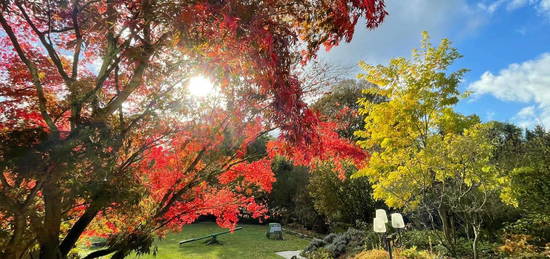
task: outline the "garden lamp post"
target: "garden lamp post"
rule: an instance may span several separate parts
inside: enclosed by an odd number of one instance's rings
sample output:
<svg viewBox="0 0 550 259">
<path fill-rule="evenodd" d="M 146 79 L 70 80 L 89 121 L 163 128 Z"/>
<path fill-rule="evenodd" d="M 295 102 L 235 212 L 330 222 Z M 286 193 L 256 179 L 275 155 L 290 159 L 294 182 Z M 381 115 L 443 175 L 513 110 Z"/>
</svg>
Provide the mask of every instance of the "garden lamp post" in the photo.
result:
<svg viewBox="0 0 550 259">
<path fill-rule="evenodd" d="M 394 237 L 395 233 L 385 236 L 386 231 L 386 223 L 388 223 L 388 218 L 385 210 L 381 209 L 377 209 L 375 215 L 376 215 L 373 221 L 373 228 L 374 232 L 379 233 L 384 233 L 384 239 L 386 243 L 389 254 L 390 259 L 392 259 L 392 251 L 391 242 Z M 403 218 L 400 213 L 391 213 L 391 223 L 392 227 L 398 230 L 405 227 Z"/>
</svg>

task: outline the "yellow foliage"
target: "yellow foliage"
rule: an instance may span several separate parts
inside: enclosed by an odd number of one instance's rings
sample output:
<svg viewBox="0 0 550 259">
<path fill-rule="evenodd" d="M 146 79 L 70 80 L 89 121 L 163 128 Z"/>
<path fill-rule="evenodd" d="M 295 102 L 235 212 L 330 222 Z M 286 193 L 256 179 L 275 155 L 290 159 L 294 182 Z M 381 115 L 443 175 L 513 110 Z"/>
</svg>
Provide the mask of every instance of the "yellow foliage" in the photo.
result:
<svg viewBox="0 0 550 259">
<path fill-rule="evenodd" d="M 394 251 L 392 253 L 393 258 L 400 259 L 433 259 L 437 258 L 437 256 L 426 251 L 422 250 L 418 251 L 415 247 L 407 249 L 397 249 Z M 386 250 L 374 249 L 372 250 L 362 251 L 362 252 L 354 256 L 353 259 L 385 259 L 389 258 L 389 254 Z"/>
<path fill-rule="evenodd" d="M 375 249 L 376 250 L 372 250 L 364 251 L 356 255 L 353 259 L 385 259 L 389 258 L 389 256 L 388 251 Z"/>
<path fill-rule="evenodd" d="M 461 56 L 456 49 L 450 47 L 450 42 L 444 38 L 438 46 L 432 46 L 427 33 L 424 33 L 420 49 L 414 50 L 412 59 L 398 58 L 392 59 L 387 66 L 373 66 L 363 62 L 359 65 L 365 72 L 357 77 L 378 85 L 364 92 L 385 97 L 385 102 L 372 102 L 364 98 L 358 101 L 361 107 L 359 113 L 364 117 L 365 125 L 363 130 L 356 131 L 355 135 L 359 138 L 358 144 L 372 153 L 368 166 L 359 170 L 353 177 L 367 176 L 373 184 L 373 197 L 386 201 L 387 206 L 399 208 L 405 207 L 411 209 L 420 202 L 420 193 L 436 184 L 458 179 L 467 186 L 476 186 L 480 189 L 490 190 L 503 180 L 498 178 L 494 168 L 488 164 L 493 149 L 487 133 L 488 125 L 482 124 L 477 116 L 466 116 L 456 113 L 452 108 L 465 94 L 459 93 L 458 86 L 466 69 L 447 74 L 446 70 L 453 61 Z"/>
</svg>

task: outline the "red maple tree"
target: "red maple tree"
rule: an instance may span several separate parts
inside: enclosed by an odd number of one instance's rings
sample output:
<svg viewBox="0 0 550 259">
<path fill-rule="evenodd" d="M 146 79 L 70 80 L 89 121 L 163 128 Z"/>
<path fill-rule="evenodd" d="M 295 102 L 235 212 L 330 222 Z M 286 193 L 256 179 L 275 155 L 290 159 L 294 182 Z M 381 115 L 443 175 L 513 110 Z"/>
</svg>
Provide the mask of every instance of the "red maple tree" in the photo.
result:
<svg viewBox="0 0 550 259">
<path fill-rule="evenodd" d="M 259 217 L 263 212 L 262 206 L 254 202 L 253 193 L 258 190 L 269 190 L 272 181 L 267 160 L 247 161 L 244 147 L 264 131 L 278 126 L 286 140 L 304 147 L 321 139 L 316 133 L 318 120 L 303 101 L 301 84 L 293 72 L 295 67 L 312 59 L 321 45 L 329 48 L 344 40 L 350 41 L 358 18 L 366 17 L 368 28 L 375 28 L 386 15 L 383 0 L 247 1 L 106 0 L 30 1 L 13 0 L 0 2 L 0 21 L 3 31 L 0 35 L 0 166 L 0 217 L 9 237 L 0 239 L 1 256 L 15 259 L 36 252 L 43 258 L 65 258 L 79 238 L 94 220 L 103 221 L 112 232 L 110 245 L 103 253 L 115 253 L 112 258 L 120 258 L 132 251 L 147 252 L 152 241 L 151 233 L 166 227 L 177 227 L 190 222 L 201 214 L 215 214 L 223 226 L 233 226 L 242 208 Z M 215 79 L 223 100 L 216 105 L 208 102 L 195 102 L 184 89 L 188 79 L 198 73 Z M 108 220 L 112 216 L 128 223 L 138 222 L 139 217 L 126 211 L 144 211 L 146 223 L 123 228 Z"/>
</svg>

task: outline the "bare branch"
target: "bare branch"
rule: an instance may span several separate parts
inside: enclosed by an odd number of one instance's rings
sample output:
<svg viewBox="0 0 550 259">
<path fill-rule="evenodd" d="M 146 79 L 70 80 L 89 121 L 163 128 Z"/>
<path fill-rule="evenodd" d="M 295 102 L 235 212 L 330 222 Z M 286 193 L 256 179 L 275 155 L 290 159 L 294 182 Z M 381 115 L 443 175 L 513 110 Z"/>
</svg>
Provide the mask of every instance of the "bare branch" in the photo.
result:
<svg viewBox="0 0 550 259">
<path fill-rule="evenodd" d="M 65 32 L 69 31 L 74 30 L 74 27 L 62 27 L 64 28 L 57 29 L 49 28 L 48 31 L 44 31 L 40 33 L 42 34 L 46 34 L 57 33 Z"/>
<path fill-rule="evenodd" d="M 143 60 L 139 62 L 134 70 L 134 73 L 130 80 L 128 84 L 120 93 L 114 100 L 107 104 L 107 106 L 99 111 L 95 117 L 100 120 L 105 119 L 109 115 L 115 111 L 130 95 L 143 81 L 143 76 L 145 71 L 149 64 L 148 61 L 150 54 L 145 54 L 150 52 L 149 48 L 145 48 L 148 49 L 143 52 L 145 56 Z"/>
</svg>

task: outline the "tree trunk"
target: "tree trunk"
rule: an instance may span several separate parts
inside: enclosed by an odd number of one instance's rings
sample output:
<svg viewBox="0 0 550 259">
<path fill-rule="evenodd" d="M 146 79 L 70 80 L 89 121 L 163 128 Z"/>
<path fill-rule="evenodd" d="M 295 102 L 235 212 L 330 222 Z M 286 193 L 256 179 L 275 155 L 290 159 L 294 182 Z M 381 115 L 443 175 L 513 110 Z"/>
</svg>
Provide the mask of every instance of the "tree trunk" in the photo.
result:
<svg viewBox="0 0 550 259">
<path fill-rule="evenodd" d="M 473 230 L 474 238 L 472 245 L 473 253 L 473 257 L 474 259 L 478 259 L 477 248 L 477 244 L 479 232 L 479 228 L 475 228 L 477 227 L 474 225 L 472 225 Z"/>
<path fill-rule="evenodd" d="M 65 256 L 68 254 L 78 240 L 81 235 L 86 228 L 95 217 L 100 210 L 100 206 L 95 201 L 95 205 L 94 202 L 77 221 L 72 227 L 66 236 L 63 240 L 59 247 L 59 249 L 62 255 Z"/>
<path fill-rule="evenodd" d="M 59 243 L 59 241 L 57 238 L 53 238 L 53 235 L 51 235 L 51 238 L 44 241 L 40 242 L 40 253 L 39 258 L 42 259 L 58 259 L 63 258 L 60 252 L 58 247 Z"/>
<path fill-rule="evenodd" d="M 2 253 L 0 253 L 0 258 L 19 258 L 23 255 L 25 251 L 23 242 L 22 237 L 23 233 L 25 230 L 25 220 L 24 216 L 16 214 L 14 217 L 14 229 L 13 234 L 11 238 L 6 246 L 6 250 Z"/>
<path fill-rule="evenodd" d="M 108 255 L 114 252 L 115 250 L 110 248 L 106 248 L 108 249 L 98 250 L 93 252 L 84 257 L 83 259 L 90 259 L 97 258 L 99 257 Z"/>
<path fill-rule="evenodd" d="M 453 256 L 456 256 L 454 244 L 454 234 L 452 222 L 450 219 L 450 216 L 448 211 L 445 206 L 442 205 L 438 210 L 439 216 L 442 222 L 442 227 L 445 240 L 450 251 Z"/>
<path fill-rule="evenodd" d="M 123 251 L 118 251 L 110 258 L 113 259 L 123 259 L 128 253 L 126 251 L 122 250 Z"/>
<path fill-rule="evenodd" d="M 45 209 L 44 224 L 39 237 L 40 251 L 40 259 L 54 259 L 63 258 L 59 249 L 59 240 L 61 220 L 61 192 L 56 182 L 57 177 L 53 176 L 50 181 L 44 184 L 43 193 Z M 55 172 L 51 173 L 55 175 Z"/>
</svg>

